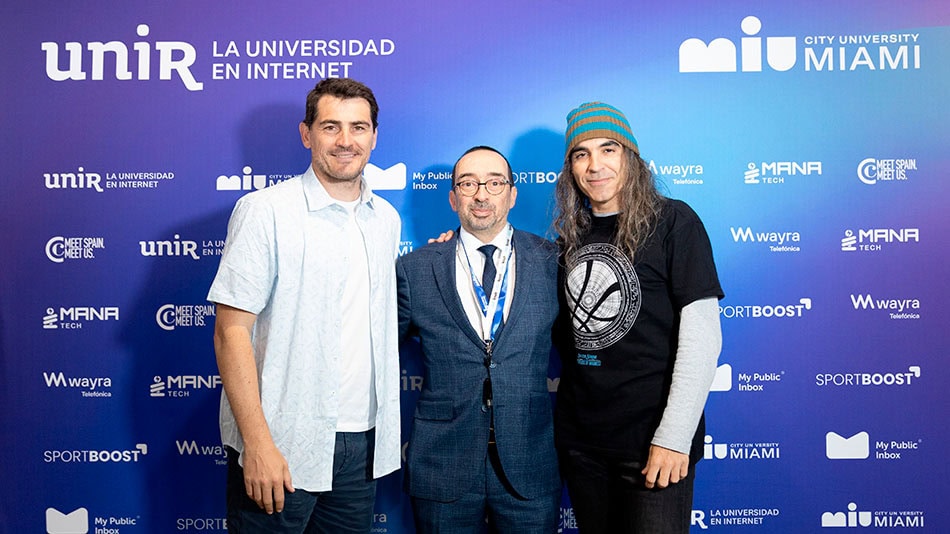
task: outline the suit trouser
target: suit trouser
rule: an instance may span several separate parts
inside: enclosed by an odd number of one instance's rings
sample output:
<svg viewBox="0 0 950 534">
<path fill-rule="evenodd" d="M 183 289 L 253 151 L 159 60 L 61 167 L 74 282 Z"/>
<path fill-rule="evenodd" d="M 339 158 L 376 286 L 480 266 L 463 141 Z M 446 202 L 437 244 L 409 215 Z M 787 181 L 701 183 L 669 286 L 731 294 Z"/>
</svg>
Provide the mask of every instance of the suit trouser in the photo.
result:
<svg viewBox="0 0 950 534">
<path fill-rule="evenodd" d="M 417 532 L 424 534 L 461 534 L 489 532 L 508 533 L 549 533 L 556 532 L 561 493 L 560 489 L 533 499 L 523 499 L 512 489 L 503 472 L 495 448 L 490 446 L 489 451 L 473 484 L 459 499 L 449 502 L 443 502 L 411 497 Z"/>
</svg>

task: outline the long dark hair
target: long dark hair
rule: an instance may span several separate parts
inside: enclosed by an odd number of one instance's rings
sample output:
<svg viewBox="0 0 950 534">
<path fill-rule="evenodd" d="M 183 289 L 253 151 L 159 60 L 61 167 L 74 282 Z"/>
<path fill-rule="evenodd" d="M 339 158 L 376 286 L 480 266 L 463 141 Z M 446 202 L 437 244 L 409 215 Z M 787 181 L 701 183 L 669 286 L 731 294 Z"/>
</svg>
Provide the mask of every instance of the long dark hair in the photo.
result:
<svg viewBox="0 0 950 534">
<path fill-rule="evenodd" d="M 618 216 L 618 222 L 613 244 L 625 252 L 633 261 L 639 248 L 644 245 L 655 229 L 663 198 L 657 188 L 655 179 L 648 165 L 634 150 L 624 147 L 626 177 L 620 193 L 621 210 Z M 571 162 L 568 154 L 555 187 L 556 211 L 553 229 L 558 236 L 558 243 L 568 263 L 581 244 L 582 238 L 590 228 L 592 214 L 588 199 L 578 187 L 573 175 Z"/>
</svg>

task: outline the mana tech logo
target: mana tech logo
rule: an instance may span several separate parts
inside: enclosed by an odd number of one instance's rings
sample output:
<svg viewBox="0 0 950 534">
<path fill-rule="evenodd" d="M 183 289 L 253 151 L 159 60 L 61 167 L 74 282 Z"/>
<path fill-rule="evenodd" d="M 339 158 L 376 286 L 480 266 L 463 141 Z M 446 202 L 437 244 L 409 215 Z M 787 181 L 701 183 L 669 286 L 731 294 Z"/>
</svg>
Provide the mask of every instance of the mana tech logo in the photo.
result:
<svg viewBox="0 0 950 534">
<path fill-rule="evenodd" d="M 758 164 L 754 162 L 749 162 L 744 173 L 744 183 L 749 185 L 764 184 L 784 184 L 787 177 L 818 175 L 822 176 L 822 161 L 777 161 L 763 162 Z"/>
<path fill-rule="evenodd" d="M 794 36 L 769 36 L 764 38 L 759 36 L 763 28 L 763 22 L 756 16 L 746 16 L 739 24 L 740 33 L 738 48 L 735 40 L 723 37 L 715 38 L 708 43 L 694 36 L 681 42 L 679 49 L 679 73 L 696 73 L 764 72 L 763 58 L 770 70 L 780 72 L 791 71 L 798 63 L 799 38 Z M 921 68 L 920 33 L 876 33 L 841 35 L 807 35 L 802 38 L 805 72 L 903 70 L 917 70 Z"/>
<path fill-rule="evenodd" d="M 80 306 L 78 307 L 61 307 L 57 309 L 52 307 L 46 308 L 46 313 L 43 317 L 43 329 L 47 330 L 60 329 L 81 329 L 83 325 L 89 322 L 119 321 L 120 311 L 118 307 L 92 307 Z"/>
<path fill-rule="evenodd" d="M 841 240 L 841 250 L 848 252 L 858 251 L 865 252 L 876 252 L 884 250 L 885 246 L 893 246 L 914 243 L 920 243 L 920 233 L 919 228 L 871 228 L 869 229 L 859 229 L 856 234 L 852 229 L 845 230 L 844 236 Z"/>
<path fill-rule="evenodd" d="M 165 377 L 159 376 L 155 376 L 150 387 L 150 396 L 154 398 L 162 397 L 177 398 L 190 397 L 192 390 L 215 389 L 221 387 L 221 380 L 220 375 L 169 375 Z"/>
</svg>

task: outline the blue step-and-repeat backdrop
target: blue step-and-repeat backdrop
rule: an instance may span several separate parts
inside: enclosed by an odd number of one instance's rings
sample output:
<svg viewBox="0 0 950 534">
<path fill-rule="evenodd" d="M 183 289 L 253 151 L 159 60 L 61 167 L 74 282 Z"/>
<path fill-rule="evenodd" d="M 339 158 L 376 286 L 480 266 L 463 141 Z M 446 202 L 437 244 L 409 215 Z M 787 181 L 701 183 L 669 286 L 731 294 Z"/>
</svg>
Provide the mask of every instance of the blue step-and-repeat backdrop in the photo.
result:
<svg viewBox="0 0 950 534">
<path fill-rule="evenodd" d="M 581 101 L 603 100 L 624 109 L 665 194 L 688 201 L 707 224 L 726 297 L 720 304 L 725 343 L 707 408 L 706 460 L 699 463 L 692 532 L 821 533 L 837 527 L 872 532 L 950 532 L 948 449 L 950 250 L 950 3 L 921 1 L 673 2 L 322 2 L 36 2 L 7 2 L 0 18 L 3 193 L 0 197 L 0 400 L 2 404 L 0 532 L 127 533 L 224 531 L 225 456 L 216 424 L 221 385 L 212 349 L 213 307 L 204 300 L 221 252 L 230 210 L 240 196 L 304 171 L 310 158 L 297 133 L 307 91 L 322 77 L 351 76 L 374 88 L 381 106 L 379 140 L 366 175 L 403 217 L 402 251 L 407 253 L 458 222 L 447 201 L 451 164 L 470 145 L 491 144 L 510 156 L 520 194 L 510 219 L 520 228 L 550 235 L 553 185 L 563 158 L 564 116 Z M 412 533 L 411 515 L 398 472 L 380 483 L 375 532 Z M 422 376 L 413 346 L 402 349 L 403 415 L 411 414 Z M 574 513 L 564 497 L 561 530 L 575 532 Z"/>
</svg>

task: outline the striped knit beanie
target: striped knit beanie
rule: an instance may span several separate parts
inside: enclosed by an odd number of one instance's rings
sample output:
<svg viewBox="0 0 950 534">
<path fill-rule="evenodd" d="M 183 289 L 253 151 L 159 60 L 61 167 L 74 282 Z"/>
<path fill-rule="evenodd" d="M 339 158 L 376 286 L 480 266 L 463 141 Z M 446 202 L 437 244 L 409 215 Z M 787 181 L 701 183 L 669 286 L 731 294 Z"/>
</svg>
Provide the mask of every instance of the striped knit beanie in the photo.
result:
<svg viewBox="0 0 950 534">
<path fill-rule="evenodd" d="M 567 115 L 567 127 L 565 135 L 566 145 L 566 154 L 570 154 L 571 150 L 578 144 L 584 141 L 595 138 L 607 138 L 612 139 L 639 154 L 638 143 L 625 116 L 619 109 L 601 102 L 591 102 L 582 104 Z"/>
</svg>

